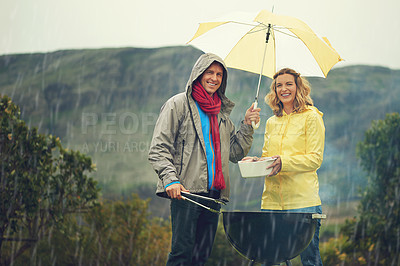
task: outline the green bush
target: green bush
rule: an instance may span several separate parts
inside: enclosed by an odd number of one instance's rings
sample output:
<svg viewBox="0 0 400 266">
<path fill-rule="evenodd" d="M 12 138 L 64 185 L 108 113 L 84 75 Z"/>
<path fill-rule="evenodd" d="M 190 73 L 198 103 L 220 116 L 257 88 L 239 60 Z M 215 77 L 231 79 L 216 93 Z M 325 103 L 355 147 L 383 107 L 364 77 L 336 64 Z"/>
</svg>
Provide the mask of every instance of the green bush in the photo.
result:
<svg viewBox="0 0 400 266">
<path fill-rule="evenodd" d="M 20 117 L 20 109 L 6 96 L 0 96 L 0 169 L 1 173 L 0 182 L 0 263 L 7 265 L 11 263 L 25 251 L 30 250 L 32 264 L 36 259 L 37 244 L 48 236 L 55 227 L 61 225 L 66 215 L 83 211 L 95 205 L 99 190 L 94 180 L 86 175 L 95 169 L 90 158 L 78 152 L 68 150 L 63 148 L 59 139 L 51 135 L 39 134 L 36 128 L 30 129 Z"/>
</svg>

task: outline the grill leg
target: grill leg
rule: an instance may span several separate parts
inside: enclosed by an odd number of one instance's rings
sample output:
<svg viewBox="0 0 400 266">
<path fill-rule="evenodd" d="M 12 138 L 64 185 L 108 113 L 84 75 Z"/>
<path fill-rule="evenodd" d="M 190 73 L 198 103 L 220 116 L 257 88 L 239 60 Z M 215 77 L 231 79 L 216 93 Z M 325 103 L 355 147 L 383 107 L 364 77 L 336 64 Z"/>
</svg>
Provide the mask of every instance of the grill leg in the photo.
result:
<svg viewBox="0 0 400 266">
<path fill-rule="evenodd" d="M 290 260 L 288 260 L 285 262 L 287 266 L 292 266 L 292 264 Z"/>
</svg>

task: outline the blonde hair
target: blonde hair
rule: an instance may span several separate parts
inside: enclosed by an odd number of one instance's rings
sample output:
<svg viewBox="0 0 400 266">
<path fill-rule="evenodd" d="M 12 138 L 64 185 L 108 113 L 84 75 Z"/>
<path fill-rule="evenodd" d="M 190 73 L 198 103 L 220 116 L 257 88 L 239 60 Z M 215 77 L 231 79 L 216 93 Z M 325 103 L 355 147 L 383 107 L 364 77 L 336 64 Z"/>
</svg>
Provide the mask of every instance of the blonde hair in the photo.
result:
<svg viewBox="0 0 400 266">
<path fill-rule="evenodd" d="M 270 107 L 276 116 L 283 116 L 283 104 L 279 99 L 277 95 L 276 88 L 276 80 L 278 76 L 285 74 L 289 74 L 293 76 L 295 81 L 296 87 L 296 93 L 294 101 L 294 112 L 301 112 L 308 106 L 313 106 L 313 101 L 310 96 L 311 87 L 308 81 L 298 73 L 292 69 L 288 68 L 284 68 L 280 70 L 273 76 L 273 80 L 270 87 L 270 92 L 265 96 L 265 101 Z"/>
</svg>

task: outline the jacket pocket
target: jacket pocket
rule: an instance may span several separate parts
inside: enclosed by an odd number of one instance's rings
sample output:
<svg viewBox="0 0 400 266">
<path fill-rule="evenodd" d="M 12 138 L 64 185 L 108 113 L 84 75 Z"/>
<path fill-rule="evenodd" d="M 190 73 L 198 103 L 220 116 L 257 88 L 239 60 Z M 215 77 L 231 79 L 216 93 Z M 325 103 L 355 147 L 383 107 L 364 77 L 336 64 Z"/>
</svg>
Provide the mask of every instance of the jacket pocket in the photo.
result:
<svg viewBox="0 0 400 266">
<path fill-rule="evenodd" d="M 179 175 L 181 175 L 183 166 L 183 159 L 184 153 L 185 141 L 183 138 L 182 143 L 181 157 L 180 160 L 181 158 L 180 163 L 180 168 Z"/>
</svg>

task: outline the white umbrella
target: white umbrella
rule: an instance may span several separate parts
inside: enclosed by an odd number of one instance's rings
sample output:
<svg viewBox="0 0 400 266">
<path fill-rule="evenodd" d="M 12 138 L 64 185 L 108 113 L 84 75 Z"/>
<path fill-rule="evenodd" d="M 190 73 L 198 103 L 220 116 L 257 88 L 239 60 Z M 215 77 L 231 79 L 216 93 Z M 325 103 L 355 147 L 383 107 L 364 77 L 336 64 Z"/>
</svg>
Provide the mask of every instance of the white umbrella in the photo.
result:
<svg viewBox="0 0 400 266">
<path fill-rule="evenodd" d="M 277 71 L 285 66 L 296 70 L 304 76 L 311 76 L 326 77 L 330 69 L 338 62 L 342 60 L 326 38 L 319 38 L 306 23 L 296 18 L 287 16 L 278 15 L 263 9 L 258 15 L 241 12 L 237 12 L 210 22 L 200 23 L 199 27 L 192 39 L 188 42 L 206 52 L 212 52 L 223 58 L 228 67 L 260 74 L 255 103 L 257 107 L 259 89 L 262 75 L 272 78 Z"/>
</svg>

